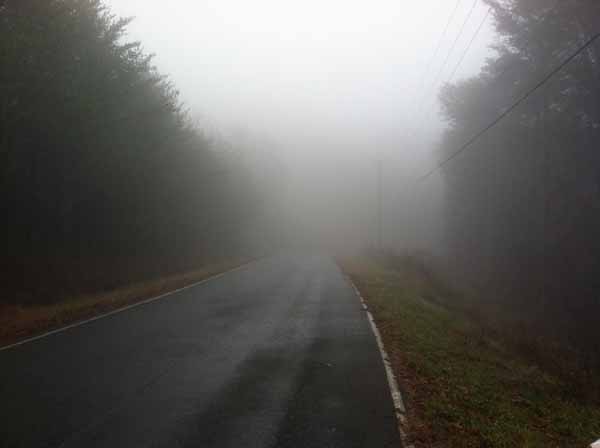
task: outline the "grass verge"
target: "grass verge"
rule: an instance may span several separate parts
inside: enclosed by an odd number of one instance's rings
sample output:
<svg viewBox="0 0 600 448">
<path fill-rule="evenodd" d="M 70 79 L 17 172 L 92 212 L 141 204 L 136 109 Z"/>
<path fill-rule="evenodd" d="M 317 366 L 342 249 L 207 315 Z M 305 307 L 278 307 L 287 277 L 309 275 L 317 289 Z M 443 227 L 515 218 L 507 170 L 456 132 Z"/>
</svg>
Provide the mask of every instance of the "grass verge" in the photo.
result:
<svg viewBox="0 0 600 448">
<path fill-rule="evenodd" d="M 107 292 L 70 299 L 49 305 L 20 306 L 16 305 L 0 305 L 0 347 L 4 346 L 71 324 L 84 320 L 190 285 L 231 269 L 241 266 L 250 260 L 234 260 L 208 266 L 195 270 L 158 279 L 134 284 Z"/>
<path fill-rule="evenodd" d="M 600 406 L 579 401 L 572 396 L 569 385 L 561 378 L 550 374 L 512 350 L 499 339 L 491 338 L 479 322 L 462 313 L 426 299 L 448 292 L 440 280 L 427 275 L 408 258 L 392 267 L 381 260 L 369 258 L 338 259 L 341 267 L 352 279 L 361 292 L 375 318 L 408 407 L 408 438 L 417 447 L 586 447 L 600 436 Z"/>
</svg>

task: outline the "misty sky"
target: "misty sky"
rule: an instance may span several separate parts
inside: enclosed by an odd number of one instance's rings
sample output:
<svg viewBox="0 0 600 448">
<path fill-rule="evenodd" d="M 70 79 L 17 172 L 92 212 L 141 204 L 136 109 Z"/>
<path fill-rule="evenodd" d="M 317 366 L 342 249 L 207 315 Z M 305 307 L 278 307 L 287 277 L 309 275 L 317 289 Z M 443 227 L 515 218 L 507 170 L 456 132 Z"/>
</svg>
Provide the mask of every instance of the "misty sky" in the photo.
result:
<svg viewBox="0 0 600 448">
<path fill-rule="evenodd" d="M 372 239 L 374 232 L 377 157 L 385 160 L 384 177 L 385 225 L 400 243 L 407 245 L 401 238 L 433 240 L 423 222 L 437 223 L 436 216 L 421 216 L 441 207 L 430 195 L 440 196 L 440 179 L 433 179 L 429 186 L 437 184 L 437 193 L 425 192 L 420 198 L 402 199 L 401 195 L 413 179 L 430 169 L 434 163 L 435 142 L 443 125 L 436 117 L 435 89 L 431 89 L 431 82 L 438 72 L 474 1 L 462 0 L 434 63 L 426 70 L 445 26 L 456 4 L 456 0 L 328 1 L 305 0 L 294 2 L 258 0 L 251 1 L 217 0 L 106 0 L 117 15 L 135 17 L 128 38 L 141 41 L 147 51 L 156 54 L 155 63 L 162 73 L 169 75 L 181 92 L 181 97 L 200 126 L 233 138 L 238 134 L 250 134 L 258 141 L 276 142 L 267 150 L 277 155 L 289 172 L 287 192 L 291 220 L 307 228 L 317 228 L 339 236 L 341 241 Z M 489 51 L 493 39 L 492 18 L 488 17 L 486 24 L 456 78 L 477 74 Z M 487 11 L 484 4 L 479 0 L 440 80 L 448 77 Z M 417 108 L 427 86 L 432 90 L 423 110 Z M 411 236 L 401 236 L 400 229 L 413 229 Z"/>
<path fill-rule="evenodd" d="M 168 2 L 153 0 L 106 0 L 117 15 L 136 17 L 130 28 L 130 38 L 142 41 L 146 50 L 156 54 L 156 63 L 161 72 L 169 75 L 181 91 L 182 98 L 195 118 L 208 125 L 226 130 L 240 126 L 270 136 L 286 146 L 313 146 L 321 142 L 334 153 L 337 146 L 368 153 L 377 145 L 385 145 L 402 138 L 407 127 L 414 129 L 421 120 L 415 112 L 415 105 L 421 97 L 426 65 L 455 4 L 455 0 L 383 1 L 313 1 L 291 2 L 256 0 L 251 2 L 228 0 L 175 0 Z M 476 73 L 486 56 L 492 35 L 491 18 L 463 65 L 458 76 Z M 430 79 L 434 77 L 473 2 L 462 0 L 437 60 L 430 71 Z M 442 79 L 448 75 L 487 10 L 479 1 Z"/>
</svg>

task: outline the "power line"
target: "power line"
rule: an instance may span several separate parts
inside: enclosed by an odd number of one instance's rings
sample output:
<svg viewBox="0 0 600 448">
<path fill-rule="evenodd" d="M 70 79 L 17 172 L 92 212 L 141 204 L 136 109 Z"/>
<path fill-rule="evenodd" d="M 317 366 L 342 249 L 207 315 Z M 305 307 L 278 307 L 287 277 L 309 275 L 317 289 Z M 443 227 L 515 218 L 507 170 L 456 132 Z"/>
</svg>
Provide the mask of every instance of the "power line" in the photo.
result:
<svg viewBox="0 0 600 448">
<path fill-rule="evenodd" d="M 432 90 L 435 90 L 439 79 L 445 68 L 457 44 L 465 29 L 466 25 L 470 19 L 473 12 L 477 3 L 477 0 L 474 0 L 473 4 L 454 41 L 448 53 L 444 62 L 436 76 L 433 83 L 426 91 L 420 103 L 420 112 L 426 116 L 423 117 L 423 121 L 427 120 L 431 113 L 432 104 L 424 110 L 422 109 L 423 103 L 429 96 Z M 462 59 L 466 54 L 467 49 L 463 54 Z M 468 46 L 469 47 L 473 44 L 470 42 Z M 475 38 L 478 33 L 477 31 Z M 452 76 L 455 74 L 453 72 Z M 471 40 L 474 41 L 474 38 Z M 487 19 L 487 13 L 486 16 Z"/>
<path fill-rule="evenodd" d="M 425 180 L 468 148 L 484 134 L 500 122 L 536 91 L 540 88 L 574 59 L 591 45 L 600 37 L 600 33 L 598 33 L 582 44 L 576 51 L 551 71 L 541 80 L 530 89 L 516 101 L 504 112 L 500 115 L 488 125 L 476 134 L 455 152 L 437 165 L 437 166 L 424 175 L 417 179 L 418 182 Z"/>
<path fill-rule="evenodd" d="M 440 77 L 449 61 L 450 58 L 455 48 L 463 33 L 468 22 L 471 17 L 476 5 L 478 0 L 474 0 L 470 10 L 461 27 L 452 45 L 447 54 L 445 59 L 432 84 L 428 90 L 427 88 L 427 95 L 426 93 L 425 98 L 428 96 L 432 89 L 434 89 L 437 84 Z"/>
<path fill-rule="evenodd" d="M 454 76 L 461 65 L 473 44 L 476 39 L 481 31 L 485 22 L 487 18 L 491 12 L 492 8 L 490 7 L 487 11 L 476 31 L 470 41 L 463 53 L 460 59 L 454 68 L 450 76 L 447 81 L 447 83 L 451 82 Z"/>
<path fill-rule="evenodd" d="M 460 4 L 461 0 L 457 0 L 454 8 L 450 15 L 443 31 L 438 41 L 436 48 L 428 62 L 422 78 L 422 83 L 424 83 L 428 76 L 428 73 L 431 67 L 431 65 L 435 59 L 441 47 L 443 41 L 446 35 L 450 25 L 452 22 Z"/>
<path fill-rule="evenodd" d="M 474 35 L 462 55 L 459 61 L 453 70 L 451 76 L 447 79 L 446 83 L 450 83 L 453 79 L 456 73 L 462 64 L 472 45 L 478 36 L 487 18 L 491 12 L 495 8 L 492 6 L 490 6 L 487 11 Z M 560 2 L 560 0 L 556 0 L 555 4 L 550 8 L 546 10 L 546 12 L 541 20 L 546 20 L 550 15 L 556 8 Z M 503 71 L 499 76 L 503 76 L 507 72 L 518 65 L 523 62 L 520 58 L 511 64 L 507 67 Z M 560 58 L 576 45 L 573 45 L 569 48 L 558 51 L 558 58 Z M 521 37 L 526 33 L 522 32 Z"/>
</svg>

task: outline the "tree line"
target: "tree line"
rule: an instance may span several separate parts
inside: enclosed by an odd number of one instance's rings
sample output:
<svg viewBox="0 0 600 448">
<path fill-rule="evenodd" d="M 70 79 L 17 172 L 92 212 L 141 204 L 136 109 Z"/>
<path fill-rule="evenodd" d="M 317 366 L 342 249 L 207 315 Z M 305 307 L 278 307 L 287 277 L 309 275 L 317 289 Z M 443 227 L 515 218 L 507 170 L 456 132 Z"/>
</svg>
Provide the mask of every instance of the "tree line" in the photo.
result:
<svg viewBox="0 0 600 448">
<path fill-rule="evenodd" d="M 600 369 L 600 329 L 595 321 L 600 311 L 600 147 L 600 41 L 596 41 L 467 151 L 445 166 L 443 174 L 447 188 L 446 231 L 447 254 L 458 274 L 467 278 L 485 292 L 486 297 L 509 308 L 534 332 L 541 331 L 575 350 L 584 369 Z M 441 143 L 440 158 L 446 158 L 503 112 L 518 98 L 579 47 L 600 31 L 600 3 L 592 0 L 571 0 L 552 2 L 545 0 L 485 0 L 492 10 L 496 30 L 500 37 L 494 46 L 494 56 L 489 58 L 478 76 L 445 85 L 440 92 L 443 112 L 450 125 Z"/>
<path fill-rule="evenodd" d="M 264 202 L 254 186 L 251 173 L 237 159 L 234 151 L 219 150 L 220 145 L 191 124 L 173 84 L 155 68 L 139 42 L 127 42 L 125 35 L 129 19 L 117 18 L 98 0 L 5 0 L 0 3 L 0 201 L 2 205 L 3 293 L 0 301 L 12 303 L 49 302 L 68 295 L 97 290 L 187 269 L 217 258 L 241 254 L 244 249 L 240 228 L 260 215 Z"/>
</svg>

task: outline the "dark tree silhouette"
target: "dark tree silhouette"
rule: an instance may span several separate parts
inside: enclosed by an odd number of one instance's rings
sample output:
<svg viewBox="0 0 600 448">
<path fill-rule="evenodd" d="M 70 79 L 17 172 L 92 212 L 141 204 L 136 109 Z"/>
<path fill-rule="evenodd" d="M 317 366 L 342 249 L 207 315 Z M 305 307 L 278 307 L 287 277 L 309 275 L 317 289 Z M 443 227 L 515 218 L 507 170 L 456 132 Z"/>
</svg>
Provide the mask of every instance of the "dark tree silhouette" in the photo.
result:
<svg viewBox="0 0 600 448">
<path fill-rule="evenodd" d="M 448 253 L 455 267 L 485 290 L 487 295 L 510 307 L 535 331 L 541 329 L 578 350 L 586 367 L 597 368 L 600 362 L 600 330 L 594 319 L 600 311 L 600 207 L 600 42 L 596 42 L 574 60 L 467 152 L 458 157 L 443 170 L 448 190 Z M 486 0 L 493 9 L 499 40 L 495 47 L 496 55 L 489 60 L 478 77 L 444 86 L 439 95 L 450 126 L 443 140 L 441 153 L 444 158 L 503 112 L 511 103 L 600 30 L 600 3 L 592 0 L 571 0 L 552 2 L 544 0 Z"/>
<path fill-rule="evenodd" d="M 0 199 L 2 206 L 3 285 L 6 289 L 0 300 L 7 302 L 42 302 L 82 292 L 92 291 L 184 269 L 243 250 L 239 236 L 241 226 L 260 212 L 257 194 L 242 166 L 232 156 L 219 155 L 211 142 L 188 122 L 174 86 L 152 66 L 152 57 L 144 53 L 139 42 L 126 42 L 124 35 L 129 19 L 116 18 L 99 0 L 10 0 L 0 3 Z"/>
</svg>

